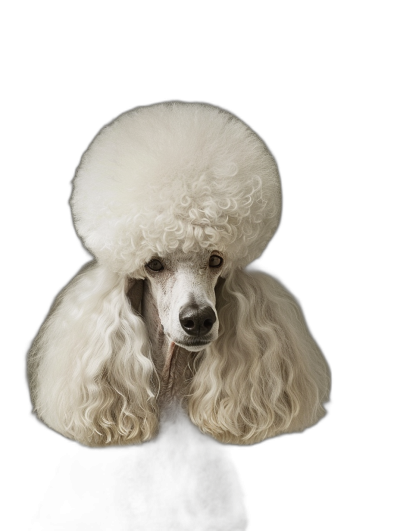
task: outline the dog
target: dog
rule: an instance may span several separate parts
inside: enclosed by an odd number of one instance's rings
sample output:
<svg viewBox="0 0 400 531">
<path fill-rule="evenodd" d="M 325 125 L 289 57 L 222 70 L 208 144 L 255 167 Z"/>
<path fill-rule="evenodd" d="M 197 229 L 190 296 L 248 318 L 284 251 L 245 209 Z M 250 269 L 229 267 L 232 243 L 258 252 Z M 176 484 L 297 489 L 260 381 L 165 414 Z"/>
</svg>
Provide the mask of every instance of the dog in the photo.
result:
<svg viewBox="0 0 400 531">
<path fill-rule="evenodd" d="M 277 165 L 270 151 L 257 134 L 231 113 L 208 104 L 171 102 L 129 110 L 102 129 L 85 152 L 74 177 L 71 204 L 76 231 L 95 259 L 61 292 L 33 344 L 29 357 L 29 381 L 35 412 L 50 428 L 85 445 L 98 446 L 147 442 L 156 436 L 165 411 L 173 407 L 181 408 L 195 426 L 221 443 L 252 444 L 279 434 L 303 430 L 323 418 L 331 384 L 328 366 L 307 328 L 297 301 L 270 275 L 245 271 L 245 267 L 261 255 L 278 227 L 281 211 L 281 188 Z"/>
</svg>

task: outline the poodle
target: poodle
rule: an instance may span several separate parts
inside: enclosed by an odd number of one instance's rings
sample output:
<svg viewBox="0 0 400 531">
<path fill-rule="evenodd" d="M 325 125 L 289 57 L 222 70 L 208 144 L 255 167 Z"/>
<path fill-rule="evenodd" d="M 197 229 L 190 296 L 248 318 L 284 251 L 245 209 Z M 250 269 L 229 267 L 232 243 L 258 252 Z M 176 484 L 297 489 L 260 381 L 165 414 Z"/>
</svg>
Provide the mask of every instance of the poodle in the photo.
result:
<svg viewBox="0 0 400 531">
<path fill-rule="evenodd" d="M 101 129 L 83 156 L 74 178 L 71 205 L 76 230 L 86 248 L 96 257 L 61 292 L 33 344 L 29 357 L 29 380 L 35 413 L 51 428 L 88 446 L 140 443 L 155 438 L 164 411 L 176 406 L 185 411 L 191 422 L 203 432 L 224 443 L 251 444 L 282 433 L 304 430 L 323 417 L 330 386 L 329 368 L 309 332 L 297 302 L 277 281 L 265 273 L 246 272 L 245 267 L 261 255 L 278 227 L 281 211 L 281 186 L 276 162 L 263 141 L 242 121 L 226 111 L 208 104 L 171 102 L 132 109 Z"/>
</svg>

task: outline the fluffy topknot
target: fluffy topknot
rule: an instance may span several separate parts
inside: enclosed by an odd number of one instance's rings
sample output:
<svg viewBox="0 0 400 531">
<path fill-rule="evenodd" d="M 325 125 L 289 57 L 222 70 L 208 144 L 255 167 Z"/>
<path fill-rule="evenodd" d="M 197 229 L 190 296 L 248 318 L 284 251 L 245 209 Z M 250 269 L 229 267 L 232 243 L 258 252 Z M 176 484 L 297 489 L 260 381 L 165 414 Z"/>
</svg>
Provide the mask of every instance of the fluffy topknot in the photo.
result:
<svg viewBox="0 0 400 531">
<path fill-rule="evenodd" d="M 228 112 L 208 104 L 172 102 L 137 108 L 123 114 L 102 129 L 84 154 L 76 173 L 71 203 L 76 228 L 85 245 L 100 262 L 115 272 L 134 276 L 153 255 L 162 256 L 179 248 L 185 252 L 207 248 L 224 252 L 234 266 L 243 267 L 261 255 L 278 226 L 281 209 L 281 196 L 279 175 L 275 160 L 262 140 L 243 122 Z"/>
</svg>

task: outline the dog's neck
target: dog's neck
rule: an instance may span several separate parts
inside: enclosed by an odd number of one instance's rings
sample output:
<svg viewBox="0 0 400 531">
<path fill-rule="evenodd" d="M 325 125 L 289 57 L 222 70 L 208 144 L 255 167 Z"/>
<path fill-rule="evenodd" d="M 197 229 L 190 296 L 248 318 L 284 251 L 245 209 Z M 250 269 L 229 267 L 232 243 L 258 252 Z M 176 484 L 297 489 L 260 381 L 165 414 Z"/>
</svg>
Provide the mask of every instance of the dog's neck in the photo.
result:
<svg viewBox="0 0 400 531">
<path fill-rule="evenodd" d="M 165 334 L 159 316 L 155 299 L 153 297 L 148 283 L 144 280 L 140 311 L 147 328 L 152 349 L 153 360 L 160 380 L 160 388 L 159 401 L 164 405 L 176 400 L 180 401 L 184 398 L 188 380 L 188 375 L 189 365 L 195 354 L 187 351 L 173 343 Z"/>
</svg>

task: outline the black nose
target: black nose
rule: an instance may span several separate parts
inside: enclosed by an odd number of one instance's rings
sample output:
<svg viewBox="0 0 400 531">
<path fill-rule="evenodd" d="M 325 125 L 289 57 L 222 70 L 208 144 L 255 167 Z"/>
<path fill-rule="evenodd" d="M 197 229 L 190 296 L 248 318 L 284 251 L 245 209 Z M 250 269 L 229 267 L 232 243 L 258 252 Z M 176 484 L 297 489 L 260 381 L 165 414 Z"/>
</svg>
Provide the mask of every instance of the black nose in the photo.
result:
<svg viewBox="0 0 400 531">
<path fill-rule="evenodd" d="M 216 320 L 216 315 L 212 308 L 208 306 L 200 306 L 194 303 L 190 303 L 182 307 L 179 314 L 180 323 L 186 333 L 192 336 L 202 336 L 207 334 L 211 329 Z"/>
</svg>

